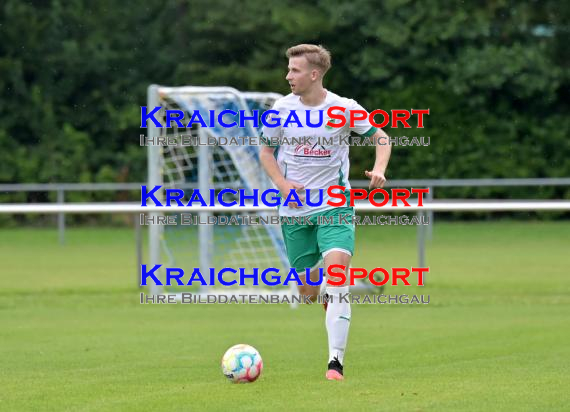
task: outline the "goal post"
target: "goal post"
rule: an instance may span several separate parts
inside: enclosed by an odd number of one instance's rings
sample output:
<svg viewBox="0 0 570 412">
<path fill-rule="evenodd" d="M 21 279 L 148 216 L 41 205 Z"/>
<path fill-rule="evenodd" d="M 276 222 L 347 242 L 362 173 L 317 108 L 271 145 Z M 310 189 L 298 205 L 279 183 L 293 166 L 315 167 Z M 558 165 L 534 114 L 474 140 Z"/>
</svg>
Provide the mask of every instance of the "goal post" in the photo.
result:
<svg viewBox="0 0 570 412">
<path fill-rule="evenodd" d="M 147 165 L 148 175 L 147 182 L 150 187 L 163 184 L 161 169 L 161 153 L 160 146 L 156 145 L 149 145 L 147 155 Z M 161 263 L 161 249 L 160 240 L 162 236 L 162 227 L 158 225 L 149 225 L 149 264 L 152 268 L 153 266 Z M 159 94 L 157 85 L 152 85 L 148 87 L 147 96 L 147 107 L 155 107 L 159 105 Z M 147 133 L 148 137 L 153 139 L 159 136 L 158 129 L 152 121 L 147 122 Z M 151 285 L 149 290 L 151 294 L 155 295 L 160 292 L 158 285 Z M 161 214 L 157 212 L 150 212 L 149 217 L 155 219 Z M 159 192 L 158 196 L 162 196 Z"/>
<path fill-rule="evenodd" d="M 197 111 L 206 120 L 210 111 L 219 112 L 226 109 L 237 111 L 242 109 L 248 117 L 255 111 L 259 113 L 271 108 L 280 95 L 276 93 L 244 92 L 228 87 L 166 87 L 151 85 L 148 89 L 147 104 L 149 109 L 160 106 L 158 113 L 154 116 L 163 127 L 158 127 L 151 121 L 147 121 L 148 157 L 148 187 L 159 185 L 169 189 L 181 189 L 184 193 L 183 202 L 188 203 L 194 189 L 199 189 L 204 200 L 209 203 L 210 188 L 217 192 L 225 188 L 242 189 L 250 196 L 255 188 L 261 191 L 272 188 L 271 181 L 263 171 L 259 159 L 259 145 L 219 145 L 220 137 L 259 137 L 260 131 L 247 122 L 244 128 L 202 127 L 194 124 L 189 128 L 179 128 L 177 122 L 172 122 L 166 127 L 165 109 L 175 109 L 184 112 L 185 126 Z M 277 267 L 281 274 L 286 274 L 289 268 L 280 227 L 276 225 L 242 225 L 181 224 L 182 214 L 164 211 L 150 213 L 149 218 L 176 214 L 178 225 L 149 224 L 149 266 L 159 264 L 168 267 L 180 267 L 187 273 L 192 273 L 193 268 L 199 268 L 205 279 L 210 268 L 221 269 L 225 267 L 246 268 L 248 274 L 255 268 Z M 233 294 L 258 293 L 296 294 L 296 285 L 291 284 L 289 288 L 272 288 L 259 286 L 223 287 L 200 287 L 192 293 Z M 208 144 L 185 145 L 180 142 L 174 145 L 156 144 L 157 138 L 179 137 L 188 136 Z M 215 213 L 206 211 L 193 214 L 202 222 L 206 222 L 209 216 L 225 217 L 229 220 L 239 212 L 233 211 Z M 176 293 L 182 289 L 166 289 L 153 285 L 148 292 L 155 294 L 165 291 Z M 264 216 L 277 215 L 277 210 L 241 213 Z M 165 272 L 161 271 L 157 277 L 165 280 Z M 231 196 L 226 193 L 223 198 L 230 200 Z M 226 274 L 223 279 L 231 280 L 230 275 Z M 162 202 L 164 198 L 156 197 Z"/>
</svg>

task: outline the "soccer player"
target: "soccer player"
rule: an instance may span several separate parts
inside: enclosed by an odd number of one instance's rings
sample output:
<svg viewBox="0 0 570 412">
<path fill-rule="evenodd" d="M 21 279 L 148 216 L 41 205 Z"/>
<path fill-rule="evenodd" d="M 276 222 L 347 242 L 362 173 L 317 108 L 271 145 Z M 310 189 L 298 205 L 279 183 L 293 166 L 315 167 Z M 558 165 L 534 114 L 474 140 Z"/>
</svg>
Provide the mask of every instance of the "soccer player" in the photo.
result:
<svg viewBox="0 0 570 412">
<path fill-rule="evenodd" d="M 279 216 L 306 216 L 314 224 L 282 224 L 282 230 L 290 264 L 299 273 L 305 273 L 305 268 L 311 268 L 311 281 L 319 280 L 318 271 L 323 259 L 325 275 L 330 264 L 344 265 L 348 270 L 354 250 L 354 225 L 351 219 L 354 213 L 353 207 L 333 207 L 326 204 L 330 198 L 326 192 L 331 185 L 341 185 L 349 189 L 349 147 L 345 141 L 352 131 L 361 136 L 379 139 L 387 136 L 382 130 L 372 127 L 367 120 L 356 121 L 353 127 L 349 127 L 348 110 L 363 109 L 356 101 L 341 97 L 323 87 L 323 79 L 331 64 L 330 52 L 321 46 L 302 44 L 287 49 L 286 55 L 289 59 L 287 79 L 292 93 L 276 101 L 272 109 L 279 112 L 270 119 L 270 124 L 280 120 L 281 127 L 264 127 L 262 131 L 263 146 L 260 153 L 260 159 L 263 167 L 284 199 L 293 190 L 300 194 L 301 204 L 293 203 L 279 208 Z M 351 307 L 346 298 L 349 290 L 347 281 L 342 287 L 327 286 L 326 327 L 328 336 L 329 360 L 326 378 L 330 380 L 343 380 L 343 366 L 351 316 Z M 375 160 L 372 170 L 364 173 L 370 180 L 370 189 L 384 186 L 386 179 L 384 174 L 390 157 L 390 145 L 376 145 Z M 325 112 L 332 106 L 346 107 L 347 123 L 341 128 L 326 126 L 329 120 Z M 303 284 L 299 286 L 300 293 L 311 297 L 314 302 L 319 292 L 319 286 L 305 285 L 305 276 L 299 276 Z M 320 189 L 324 200 L 321 206 L 312 207 L 305 204 L 306 189 L 310 189 L 311 201 L 318 202 Z M 307 144 L 294 145 L 290 144 L 274 145 L 276 139 L 286 143 L 302 137 L 310 138 Z M 303 127 L 291 123 L 283 127 L 285 121 L 294 109 Z M 334 224 L 320 224 L 319 215 L 334 219 Z M 318 123 L 323 115 L 322 126 L 315 128 L 306 126 L 308 119 L 314 125 Z M 339 219 L 341 214 L 348 217 L 349 225 Z M 310 110 L 310 118 L 305 114 Z"/>
</svg>

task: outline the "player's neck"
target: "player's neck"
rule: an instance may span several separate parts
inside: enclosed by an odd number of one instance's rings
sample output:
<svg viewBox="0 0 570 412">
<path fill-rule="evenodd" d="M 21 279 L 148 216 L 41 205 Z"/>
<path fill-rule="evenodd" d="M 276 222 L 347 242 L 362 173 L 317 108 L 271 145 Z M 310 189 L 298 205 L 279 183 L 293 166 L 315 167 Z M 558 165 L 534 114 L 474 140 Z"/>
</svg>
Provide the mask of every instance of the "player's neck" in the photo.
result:
<svg viewBox="0 0 570 412">
<path fill-rule="evenodd" d="M 300 96 L 301 103 L 307 106 L 318 106 L 322 104 L 325 100 L 327 95 L 327 91 L 321 86 L 319 87 L 314 87 L 316 89 L 308 91 L 304 94 Z"/>
</svg>

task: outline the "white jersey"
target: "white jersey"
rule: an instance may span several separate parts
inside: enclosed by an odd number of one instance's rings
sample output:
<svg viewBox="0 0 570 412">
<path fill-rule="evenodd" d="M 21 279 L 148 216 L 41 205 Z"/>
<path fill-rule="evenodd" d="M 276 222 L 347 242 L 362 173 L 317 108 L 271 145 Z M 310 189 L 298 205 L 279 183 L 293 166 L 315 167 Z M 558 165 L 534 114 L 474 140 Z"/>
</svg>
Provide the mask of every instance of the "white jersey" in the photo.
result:
<svg viewBox="0 0 570 412">
<path fill-rule="evenodd" d="M 376 130 L 367 119 L 355 121 L 353 128 L 349 125 L 349 110 L 364 110 L 356 101 L 341 97 L 327 90 L 325 101 L 320 106 L 305 106 L 298 95 L 290 94 L 276 101 L 272 109 L 280 113 L 271 117 L 267 123 L 274 123 L 279 117 L 281 126 L 271 128 L 264 125 L 262 141 L 270 146 L 271 139 L 278 140 L 283 144 L 276 147 L 276 159 L 282 173 L 286 179 L 302 184 L 305 189 L 311 189 L 311 202 L 319 201 L 319 188 L 322 192 L 323 200 L 321 206 L 309 206 L 305 204 L 300 208 L 291 208 L 283 205 L 279 207 L 279 216 L 304 216 L 334 208 L 326 203 L 330 198 L 326 192 L 330 186 L 340 185 L 349 190 L 349 146 L 346 142 L 351 131 L 366 137 L 371 136 Z M 332 106 L 339 106 L 345 108 L 346 124 L 340 128 L 335 128 L 325 125 L 331 120 L 327 115 L 327 109 Z M 299 127 L 296 123 L 289 122 L 287 127 L 282 127 L 293 109 L 303 127 Z M 312 124 L 319 124 L 321 115 L 323 120 L 320 127 L 307 127 L 307 120 Z M 333 114 L 343 114 L 336 109 Z M 282 194 L 284 201 L 288 194 Z M 308 120 L 307 111 L 311 113 Z M 339 199 L 333 199 L 336 203 Z M 293 142 L 297 144 L 287 144 Z"/>
</svg>

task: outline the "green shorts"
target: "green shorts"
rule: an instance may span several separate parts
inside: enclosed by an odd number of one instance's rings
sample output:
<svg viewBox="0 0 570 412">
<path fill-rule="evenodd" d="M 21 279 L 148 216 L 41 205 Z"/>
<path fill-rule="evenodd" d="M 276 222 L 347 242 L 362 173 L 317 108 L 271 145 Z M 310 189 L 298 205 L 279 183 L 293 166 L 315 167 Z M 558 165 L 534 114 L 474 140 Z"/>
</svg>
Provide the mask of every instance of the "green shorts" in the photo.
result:
<svg viewBox="0 0 570 412">
<path fill-rule="evenodd" d="M 283 222 L 281 226 L 290 266 L 300 273 L 304 273 L 306 268 L 314 268 L 322 258 L 324 253 L 333 249 L 342 250 L 354 255 L 355 227 L 353 221 L 354 207 L 338 207 L 307 216 L 307 224 Z"/>
</svg>

